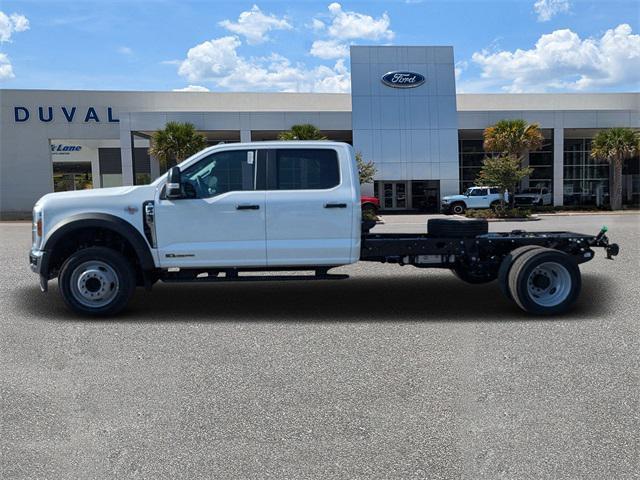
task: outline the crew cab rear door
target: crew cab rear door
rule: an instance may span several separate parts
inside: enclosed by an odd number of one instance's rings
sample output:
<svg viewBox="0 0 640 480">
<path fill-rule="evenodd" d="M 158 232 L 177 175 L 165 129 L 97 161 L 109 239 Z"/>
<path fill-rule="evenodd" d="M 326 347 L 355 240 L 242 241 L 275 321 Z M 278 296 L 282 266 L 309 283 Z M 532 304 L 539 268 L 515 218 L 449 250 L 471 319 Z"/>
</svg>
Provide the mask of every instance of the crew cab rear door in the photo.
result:
<svg viewBox="0 0 640 480">
<path fill-rule="evenodd" d="M 257 166 L 257 151 L 244 149 L 216 151 L 181 171 L 182 182 L 192 198 L 168 199 L 160 197 L 156 209 L 156 229 L 159 260 L 161 267 L 261 267 L 266 265 L 265 208 L 265 189 L 256 190 Z"/>
<path fill-rule="evenodd" d="M 354 209 L 359 207 L 359 192 L 354 192 L 353 180 L 347 158 L 342 158 L 337 149 L 329 147 L 303 147 L 272 149 L 268 150 L 266 207 L 266 226 L 267 266 L 296 266 L 305 265 L 314 266 L 347 264 L 353 262 L 354 249 L 359 248 L 359 224 L 357 240 L 354 234 Z"/>
</svg>

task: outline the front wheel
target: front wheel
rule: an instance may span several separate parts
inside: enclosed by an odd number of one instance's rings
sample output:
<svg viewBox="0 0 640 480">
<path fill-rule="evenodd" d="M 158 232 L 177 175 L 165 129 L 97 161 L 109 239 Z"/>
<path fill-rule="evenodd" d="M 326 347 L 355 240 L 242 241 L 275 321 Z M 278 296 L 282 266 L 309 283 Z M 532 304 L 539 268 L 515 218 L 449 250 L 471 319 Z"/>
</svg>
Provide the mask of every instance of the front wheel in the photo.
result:
<svg viewBox="0 0 640 480">
<path fill-rule="evenodd" d="M 131 264 L 122 254 L 109 248 L 101 247 L 90 247 L 76 252 L 69 257 L 62 266 L 58 281 L 62 297 L 67 305 L 77 313 L 100 316 L 113 315 L 119 312 L 127 305 L 135 290 L 136 284 L 135 273 Z"/>
<path fill-rule="evenodd" d="M 466 210 L 466 206 L 464 203 L 460 202 L 458 203 L 454 203 L 451 207 L 451 211 L 453 214 L 460 215 L 464 214 Z"/>
</svg>

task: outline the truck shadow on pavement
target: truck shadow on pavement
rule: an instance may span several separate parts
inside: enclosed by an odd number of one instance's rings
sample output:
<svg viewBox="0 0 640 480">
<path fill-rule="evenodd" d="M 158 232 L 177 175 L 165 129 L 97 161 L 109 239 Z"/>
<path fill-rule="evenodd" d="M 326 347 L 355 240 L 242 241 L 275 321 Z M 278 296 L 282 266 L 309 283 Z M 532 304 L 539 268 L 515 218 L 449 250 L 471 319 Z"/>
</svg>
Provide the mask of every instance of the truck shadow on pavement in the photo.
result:
<svg viewBox="0 0 640 480">
<path fill-rule="evenodd" d="M 321 322 L 344 321 L 436 321 L 579 320 L 599 317 L 612 311 L 610 286 L 605 279 L 596 275 L 584 274 L 582 292 L 578 301 L 567 315 L 551 317 L 537 317 L 528 315 L 503 296 L 496 281 L 485 285 L 468 285 L 453 277 L 412 275 L 397 277 L 356 277 L 346 280 L 330 281 L 274 282 L 243 282 L 223 284 L 156 284 L 150 293 L 139 288 L 129 307 L 117 317 L 106 320 L 143 322 L 172 321 L 314 321 Z M 17 290 L 15 299 L 18 309 L 33 316 L 64 320 L 78 320 L 83 318 L 67 310 L 53 281 L 47 294 L 43 296 L 35 286 Z M 102 319 L 87 318 L 87 321 L 106 321 Z"/>
</svg>

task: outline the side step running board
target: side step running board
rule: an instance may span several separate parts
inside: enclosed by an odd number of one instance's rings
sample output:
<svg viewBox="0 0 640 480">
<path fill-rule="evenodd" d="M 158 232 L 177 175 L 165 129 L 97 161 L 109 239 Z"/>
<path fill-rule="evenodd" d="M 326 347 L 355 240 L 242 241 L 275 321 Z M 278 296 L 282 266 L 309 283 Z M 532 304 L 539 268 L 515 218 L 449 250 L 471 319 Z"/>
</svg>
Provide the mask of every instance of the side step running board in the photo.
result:
<svg viewBox="0 0 640 480">
<path fill-rule="evenodd" d="M 275 281 L 293 281 L 316 280 L 341 280 L 348 279 L 350 275 L 344 274 L 303 275 L 248 275 L 214 276 L 212 275 L 200 277 L 189 277 L 169 274 L 161 277 L 162 281 L 168 283 L 212 283 L 235 282 Z"/>
</svg>

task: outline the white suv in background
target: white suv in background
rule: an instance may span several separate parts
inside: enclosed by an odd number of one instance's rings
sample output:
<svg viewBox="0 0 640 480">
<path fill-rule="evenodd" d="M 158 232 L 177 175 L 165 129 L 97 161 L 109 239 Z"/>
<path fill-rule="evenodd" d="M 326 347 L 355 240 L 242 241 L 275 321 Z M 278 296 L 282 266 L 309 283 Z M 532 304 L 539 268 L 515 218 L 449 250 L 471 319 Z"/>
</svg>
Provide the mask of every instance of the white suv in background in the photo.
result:
<svg viewBox="0 0 640 480">
<path fill-rule="evenodd" d="M 471 187 L 462 194 L 442 197 L 441 206 L 442 213 L 449 214 L 462 214 L 468 209 L 483 209 L 494 208 L 501 202 L 502 195 L 497 187 Z M 508 193 L 505 200 L 508 201 Z"/>
</svg>

